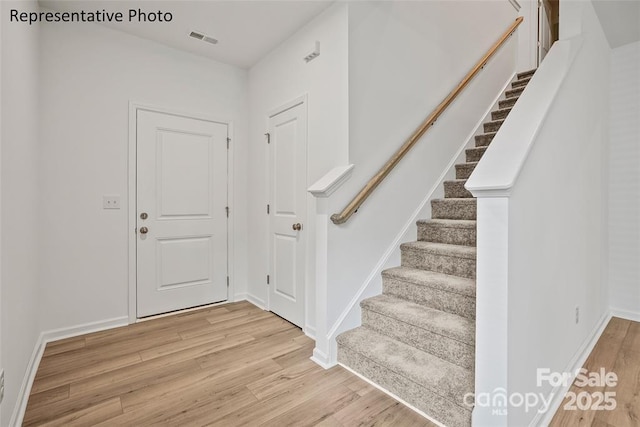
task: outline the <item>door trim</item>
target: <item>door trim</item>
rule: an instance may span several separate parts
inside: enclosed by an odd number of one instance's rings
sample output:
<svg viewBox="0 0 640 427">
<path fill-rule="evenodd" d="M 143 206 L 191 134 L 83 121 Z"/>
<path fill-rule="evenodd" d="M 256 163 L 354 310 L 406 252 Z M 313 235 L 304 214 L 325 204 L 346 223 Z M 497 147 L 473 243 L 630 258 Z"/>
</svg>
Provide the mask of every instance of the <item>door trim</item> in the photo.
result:
<svg viewBox="0 0 640 427">
<path fill-rule="evenodd" d="M 229 302 L 235 300 L 234 259 L 234 223 L 235 211 L 233 203 L 234 199 L 234 142 L 233 121 L 227 117 L 214 117 L 208 114 L 187 112 L 164 107 L 130 101 L 129 105 L 128 146 L 128 202 L 127 213 L 128 259 L 128 317 L 129 325 L 138 322 L 137 313 L 137 261 L 136 254 L 137 236 L 135 232 L 137 221 L 137 183 L 136 179 L 137 173 L 137 111 L 147 111 L 219 123 L 227 125 L 228 131 L 228 136 L 231 140 L 229 147 L 227 159 L 227 204 L 231 210 L 227 224 L 227 270 L 229 277 L 229 284 L 227 296 Z"/>
<path fill-rule="evenodd" d="M 305 333 L 308 329 L 308 313 L 309 293 L 316 291 L 313 289 L 309 289 L 310 282 L 310 256 L 316 252 L 310 252 L 311 243 L 316 241 L 310 237 L 315 230 L 308 222 L 310 209 L 309 198 L 309 194 L 306 192 L 306 217 L 303 222 L 308 233 L 305 243 L 304 277 L 305 277 L 303 312 L 303 324 L 301 328 Z M 308 148 L 309 144 L 308 99 L 308 95 L 306 93 L 267 111 L 264 120 L 266 132 L 269 132 L 269 123 L 270 119 L 279 114 L 287 111 L 300 105 L 304 105 L 307 134 L 305 139 L 307 156 L 305 167 L 306 171 L 306 181 L 308 181 Z M 271 185 L 271 174 L 270 153 L 271 147 L 267 146 L 265 160 L 266 165 L 265 172 L 266 191 L 265 196 L 266 203 L 272 203 L 270 199 Z M 270 242 L 271 230 L 271 221 L 269 215 L 267 218 L 266 237 L 266 260 L 265 265 L 266 271 L 266 275 L 272 275 L 270 262 L 271 258 L 271 246 Z M 265 299 L 265 309 L 271 312 L 270 288 L 267 288 Z M 304 182 L 304 188 L 308 188 L 308 182 Z"/>
</svg>

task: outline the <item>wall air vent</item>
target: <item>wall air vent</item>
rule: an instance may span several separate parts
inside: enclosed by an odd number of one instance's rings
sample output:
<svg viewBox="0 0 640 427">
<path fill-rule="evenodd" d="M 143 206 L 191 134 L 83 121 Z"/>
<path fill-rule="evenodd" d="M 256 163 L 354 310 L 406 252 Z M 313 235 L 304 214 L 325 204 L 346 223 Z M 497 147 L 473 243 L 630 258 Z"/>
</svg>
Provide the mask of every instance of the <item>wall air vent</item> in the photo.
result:
<svg viewBox="0 0 640 427">
<path fill-rule="evenodd" d="M 192 31 L 189 35 L 190 37 L 212 44 L 217 44 L 218 40 L 214 38 L 198 32 Z"/>
</svg>

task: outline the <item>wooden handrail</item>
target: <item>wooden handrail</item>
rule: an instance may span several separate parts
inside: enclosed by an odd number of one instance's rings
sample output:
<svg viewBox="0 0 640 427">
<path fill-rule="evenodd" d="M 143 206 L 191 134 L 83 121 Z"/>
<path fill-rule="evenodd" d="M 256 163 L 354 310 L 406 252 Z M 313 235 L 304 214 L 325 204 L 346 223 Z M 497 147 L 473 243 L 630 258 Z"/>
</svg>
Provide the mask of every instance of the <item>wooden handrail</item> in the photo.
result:
<svg viewBox="0 0 640 427">
<path fill-rule="evenodd" d="M 485 66 L 488 61 L 513 33 L 524 19 L 519 16 L 509 28 L 456 87 L 437 107 L 418 128 L 413 134 L 402 146 L 372 178 L 367 183 L 361 190 L 339 214 L 332 214 L 331 219 L 334 224 L 340 224 L 344 223 L 351 217 L 391 171 L 436 121 L 439 117 L 480 70 Z"/>
</svg>

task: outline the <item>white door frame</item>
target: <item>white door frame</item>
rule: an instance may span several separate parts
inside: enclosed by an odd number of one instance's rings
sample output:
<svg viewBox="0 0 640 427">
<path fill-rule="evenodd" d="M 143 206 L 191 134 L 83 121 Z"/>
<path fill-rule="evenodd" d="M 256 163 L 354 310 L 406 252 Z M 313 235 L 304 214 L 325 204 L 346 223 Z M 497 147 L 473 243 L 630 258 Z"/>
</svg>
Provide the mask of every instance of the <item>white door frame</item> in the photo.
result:
<svg viewBox="0 0 640 427">
<path fill-rule="evenodd" d="M 168 108 L 129 101 L 128 168 L 128 223 L 127 227 L 128 243 L 128 315 L 129 325 L 138 322 L 137 313 L 137 236 L 136 232 L 137 218 L 137 118 L 137 112 L 141 110 L 226 124 L 228 128 L 228 136 L 231 141 L 228 152 L 227 202 L 230 210 L 227 226 L 227 269 L 229 277 L 228 302 L 235 300 L 234 261 L 233 255 L 234 241 L 234 217 L 235 210 L 233 205 L 234 197 L 234 182 L 233 178 L 234 152 L 233 121 L 228 118 L 213 117 L 207 114 L 186 112 Z"/>
<path fill-rule="evenodd" d="M 309 289 L 310 281 L 309 269 L 311 260 L 310 255 L 316 252 L 310 252 L 311 244 L 316 241 L 311 238 L 314 229 L 309 221 L 309 195 L 307 192 L 307 208 L 306 217 L 303 221 L 304 226 L 304 230 L 308 233 L 306 241 L 304 267 L 305 276 L 303 318 L 304 322 L 302 326 L 303 331 L 308 334 L 308 305 L 310 292 L 316 291 Z M 267 112 L 265 119 L 265 129 L 269 130 L 269 122 L 271 117 L 302 104 L 305 106 L 305 119 L 307 122 L 307 134 L 305 140 L 307 147 L 307 163 L 305 166 L 307 179 L 308 181 L 308 130 L 309 126 L 308 119 L 308 95 L 304 94 L 275 108 Z M 272 205 L 270 198 L 271 184 L 271 168 L 269 151 L 265 157 L 266 168 L 265 169 L 266 174 L 265 178 L 266 186 L 265 200 Z M 271 244 L 270 246 L 271 228 L 271 222 L 268 216 L 266 231 L 266 266 L 268 274 L 270 274 Z M 266 310 L 271 311 L 270 292 L 266 292 Z M 308 183 L 305 181 L 304 189 L 308 188 Z M 268 151 L 272 147 L 267 147 Z"/>
</svg>

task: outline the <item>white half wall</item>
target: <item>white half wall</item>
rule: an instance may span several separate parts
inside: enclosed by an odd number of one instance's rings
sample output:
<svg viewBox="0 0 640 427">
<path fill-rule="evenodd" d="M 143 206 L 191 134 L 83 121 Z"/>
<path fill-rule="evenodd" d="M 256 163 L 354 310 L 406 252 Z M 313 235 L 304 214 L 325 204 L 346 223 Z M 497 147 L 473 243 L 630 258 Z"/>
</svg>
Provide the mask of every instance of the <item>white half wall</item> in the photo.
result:
<svg viewBox="0 0 640 427">
<path fill-rule="evenodd" d="M 640 321 L 640 41 L 613 49 L 611 61 L 609 148 L 609 271 L 610 303 L 614 314 Z"/>
<path fill-rule="evenodd" d="M 33 349 L 39 335 L 38 270 L 42 224 L 39 214 L 41 206 L 38 199 L 41 177 L 38 162 L 40 145 L 38 126 L 39 107 L 38 54 L 39 27 L 7 23 L 10 8 L 19 8 L 26 11 L 36 11 L 38 7 L 35 1 L 15 2 L 1 1 L 1 26 L 1 120 L 1 195 L 0 252 L 1 256 L 0 297 L 1 326 L 0 335 L 0 368 L 5 369 L 5 392 L 0 421 L 0 425 L 8 426 L 19 402 L 23 380 Z"/>
<path fill-rule="evenodd" d="M 268 308 L 266 276 L 268 272 L 267 243 L 268 216 L 265 210 L 268 202 L 267 171 L 267 146 L 264 134 L 267 130 L 267 117 L 269 112 L 305 94 L 308 100 L 307 169 L 306 189 L 336 166 L 347 164 L 348 156 L 348 76 L 347 5 L 338 2 L 317 17 L 255 65 L 249 72 L 250 116 L 249 200 L 248 227 L 251 240 L 249 248 L 248 300 Z M 311 334 L 315 327 L 315 292 L 314 288 L 315 228 L 312 214 L 316 211 L 314 198 L 309 193 L 307 211 L 309 216 L 302 232 L 307 233 L 307 277 L 305 319 L 305 331 Z M 320 56 L 307 63 L 302 59 L 314 50 L 316 41 L 320 42 Z"/>
<path fill-rule="evenodd" d="M 240 69 L 96 25 L 75 23 L 70 25 L 52 23 L 42 25 L 40 62 L 41 114 L 41 141 L 40 150 L 41 202 L 38 220 L 43 226 L 38 236 L 39 244 L 42 249 L 40 301 L 40 330 L 60 329 L 128 315 L 128 233 L 134 231 L 128 229 L 128 173 L 129 101 L 232 122 L 234 163 L 232 180 L 235 194 L 231 204 L 234 223 L 232 279 L 236 294 L 244 294 L 246 287 L 246 254 L 248 239 L 246 228 L 246 182 L 247 72 Z M 105 194 L 121 196 L 121 210 L 102 210 L 102 198 Z"/>
</svg>

